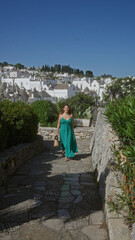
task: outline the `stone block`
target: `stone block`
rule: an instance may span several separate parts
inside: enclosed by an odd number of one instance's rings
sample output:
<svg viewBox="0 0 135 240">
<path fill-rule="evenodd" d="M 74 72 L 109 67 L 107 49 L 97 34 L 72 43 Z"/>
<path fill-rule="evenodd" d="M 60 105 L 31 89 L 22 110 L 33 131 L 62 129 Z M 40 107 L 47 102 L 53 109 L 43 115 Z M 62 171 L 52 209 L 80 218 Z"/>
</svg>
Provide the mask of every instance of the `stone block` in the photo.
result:
<svg viewBox="0 0 135 240">
<path fill-rule="evenodd" d="M 105 229 L 103 228 L 98 227 L 100 226 L 87 226 L 83 228 L 82 229 L 81 231 L 91 240 L 107 240 L 107 234 Z"/>
<path fill-rule="evenodd" d="M 68 191 L 62 191 L 61 194 L 62 198 L 63 197 L 71 196 L 71 193 Z"/>
<path fill-rule="evenodd" d="M 135 222 L 132 227 L 131 238 L 131 240 L 135 240 Z"/>
<path fill-rule="evenodd" d="M 65 219 L 70 219 L 71 217 L 67 209 L 59 209 L 58 212 L 58 218 L 59 218 L 62 219 L 60 218 Z"/>
<path fill-rule="evenodd" d="M 42 221 L 42 224 L 49 228 L 50 228 L 56 231 L 60 231 L 64 225 L 64 224 L 63 220 L 59 219 L 50 219 L 48 220 Z"/>
<path fill-rule="evenodd" d="M 103 211 L 91 211 L 90 214 L 90 223 L 94 225 L 100 225 L 104 223 L 104 219 L 105 220 Z"/>
<path fill-rule="evenodd" d="M 59 203 L 68 203 L 73 201 L 74 199 L 74 197 L 70 196 L 68 197 L 62 197 L 59 199 Z"/>
<path fill-rule="evenodd" d="M 82 201 L 83 199 L 84 198 L 80 195 L 79 195 L 74 202 L 76 204 Z"/>
<path fill-rule="evenodd" d="M 76 195 L 80 195 L 82 193 L 78 190 L 71 190 L 71 193 L 76 196 Z"/>
<path fill-rule="evenodd" d="M 81 228 L 85 226 L 88 226 L 88 220 L 82 219 L 80 220 L 72 221 L 71 219 L 71 221 L 66 223 L 65 225 L 65 229 L 67 229 L 68 230 Z"/>
<path fill-rule="evenodd" d="M 109 219 L 108 222 L 108 227 L 110 240 L 130 240 L 129 231 L 128 226 L 125 224 L 123 219 Z"/>
</svg>

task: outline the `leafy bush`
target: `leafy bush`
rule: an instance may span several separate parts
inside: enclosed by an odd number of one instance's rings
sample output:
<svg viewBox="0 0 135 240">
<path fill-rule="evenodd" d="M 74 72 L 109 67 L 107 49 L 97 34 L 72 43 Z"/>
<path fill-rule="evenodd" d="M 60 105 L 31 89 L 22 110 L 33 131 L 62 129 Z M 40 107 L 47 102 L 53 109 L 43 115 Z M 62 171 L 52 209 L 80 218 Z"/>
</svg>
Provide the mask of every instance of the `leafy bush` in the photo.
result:
<svg viewBox="0 0 135 240">
<path fill-rule="evenodd" d="M 135 138 L 135 99 L 133 96 L 129 96 L 124 99 L 118 99 L 111 102 L 109 104 L 106 109 L 106 113 L 105 114 L 109 120 L 110 124 L 111 122 L 112 127 L 115 131 L 117 135 L 124 144 L 134 144 Z"/>
<path fill-rule="evenodd" d="M 73 114 L 75 118 L 91 118 L 92 114 L 91 116 L 91 106 L 94 105 L 94 101 L 92 97 L 87 95 L 83 93 L 80 93 L 70 98 L 65 100 L 65 99 L 60 100 L 56 103 L 56 107 L 58 114 L 60 114 L 64 105 L 64 104 L 68 104 L 70 106 L 71 110 L 71 111 Z"/>
<path fill-rule="evenodd" d="M 58 119 L 58 115 L 56 107 L 57 106 L 49 101 L 45 100 L 39 100 L 32 103 L 32 108 L 33 108 L 35 113 L 37 114 L 39 121 L 40 122 L 42 126 L 52 126 L 53 123 L 54 125 L 54 122 Z"/>
<path fill-rule="evenodd" d="M 105 93 L 103 94 L 103 98 L 105 102 L 109 102 L 109 101 L 114 99 L 117 98 L 125 98 L 126 96 L 133 95 L 135 94 L 135 79 L 131 77 L 127 77 L 129 78 L 119 78 L 115 80 L 110 84 L 106 86 Z"/>
<path fill-rule="evenodd" d="M 53 104 L 52 102 L 45 100 L 39 100 L 32 103 L 32 105 L 31 105 L 38 117 L 41 126 L 52 127 L 56 127 L 57 125 L 58 116 L 61 112 L 64 105 L 64 104 L 68 104 L 71 108 L 71 110 L 75 118 L 91 118 L 91 107 L 94 103 L 93 98 L 89 96 L 84 94 L 85 93 L 80 93 L 75 96 L 68 99 L 61 99 L 56 102 L 56 104 Z"/>
<path fill-rule="evenodd" d="M 78 94 L 73 97 L 69 99 L 69 104 L 73 113 L 75 118 L 90 118 L 91 116 L 91 107 L 94 103 L 93 99 L 92 97 L 87 95 L 83 93 L 80 93 Z"/>
<path fill-rule="evenodd" d="M 126 216 L 126 219 L 131 222 L 135 222 L 135 197 L 134 199 L 135 193 L 135 97 L 133 96 L 129 96 L 124 99 L 118 99 L 111 102 L 107 106 L 105 114 L 112 127 L 116 134 L 119 138 L 121 144 L 120 145 L 118 150 L 117 151 L 114 147 L 115 163 L 114 169 L 117 173 L 117 170 L 122 172 L 124 174 L 125 184 L 125 185 L 120 187 L 122 187 L 122 195 L 120 195 L 120 194 L 116 196 L 117 201 L 115 202 L 109 201 L 109 205 L 112 209 L 113 210 L 120 213 L 122 209 L 126 206 L 128 207 L 128 216 Z"/>
<path fill-rule="evenodd" d="M 2 150 L 6 149 L 7 145 L 7 141 L 8 135 L 6 125 L 2 118 L 2 113 L 0 110 L 0 151 L 4 151 Z"/>
<path fill-rule="evenodd" d="M 4 146 L 0 148 L 0 150 L 3 150 L 6 146 L 7 148 L 20 143 L 29 142 L 33 141 L 36 137 L 38 128 L 38 119 L 32 108 L 29 105 L 22 102 L 13 102 L 6 100 L 5 100 L 0 103 L 0 110 L 1 114 L 0 119 L 0 124 L 1 128 L 0 133 L 0 140 L 4 134 L 4 140 L 3 142 Z"/>
</svg>

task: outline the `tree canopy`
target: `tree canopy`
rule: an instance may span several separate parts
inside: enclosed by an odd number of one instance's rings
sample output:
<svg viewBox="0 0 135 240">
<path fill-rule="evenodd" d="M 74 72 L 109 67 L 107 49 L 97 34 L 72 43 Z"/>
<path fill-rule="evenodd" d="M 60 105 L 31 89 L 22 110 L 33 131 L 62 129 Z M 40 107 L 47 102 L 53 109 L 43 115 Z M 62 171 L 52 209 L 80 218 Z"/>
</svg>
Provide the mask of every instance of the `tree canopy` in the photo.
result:
<svg viewBox="0 0 135 240">
<path fill-rule="evenodd" d="M 18 63 L 14 65 L 17 69 L 24 69 L 24 65 L 20 64 L 22 63 Z"/>
<path fill-rule="evenodd" d="M 84 71 L 79 69 L 73 68 L 69 65 L 65 65 L 55 64 L 54 66 L 50 66 L 45 64 L 45 65 L 42 66 L 41 71 L 44 72 L 50 72 L 55 73 L 55 72 L 59 73 L 61 72 L 63 73 L 74 74 L 81 77 L 85 76 L 88 77 L 92 77 L 94 76 L 92 71 L 89 70 L 88 69 L 84 75 Z"/>
</svg>

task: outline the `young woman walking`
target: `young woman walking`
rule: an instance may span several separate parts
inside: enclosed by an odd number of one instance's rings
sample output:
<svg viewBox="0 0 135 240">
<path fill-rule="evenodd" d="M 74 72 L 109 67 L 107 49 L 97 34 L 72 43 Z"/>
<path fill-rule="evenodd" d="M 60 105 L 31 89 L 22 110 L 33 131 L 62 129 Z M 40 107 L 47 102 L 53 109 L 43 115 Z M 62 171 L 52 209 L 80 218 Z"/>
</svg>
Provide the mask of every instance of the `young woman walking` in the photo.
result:
<svg viewBox="0 0 135 240">
<path fill-rule="evenodd" d="M 78 149 L 75 137 L 74 131 L 73 114 L 71 114 L 71 112 L 70 108 L 68 104 L 65 104 L 60 115 L 59 115 L 57 127 L 56 134 L 57 136 L 60 128 L 60 137 L 62 153 L 62 156 L 65 156 L 65 160 L 68 161 L 70 160 L 68 159 L 74 157 L 76 152 L 78 152 Z"/>
</svg>

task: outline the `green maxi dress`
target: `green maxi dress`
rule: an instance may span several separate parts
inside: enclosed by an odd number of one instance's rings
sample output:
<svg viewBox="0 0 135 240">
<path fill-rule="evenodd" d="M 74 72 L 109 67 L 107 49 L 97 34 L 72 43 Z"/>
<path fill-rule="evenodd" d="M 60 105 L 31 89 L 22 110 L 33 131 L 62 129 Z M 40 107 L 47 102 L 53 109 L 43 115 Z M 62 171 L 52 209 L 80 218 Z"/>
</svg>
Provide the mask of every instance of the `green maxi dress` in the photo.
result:
<svg viewBox="0 0 135 240">
<path fill-rule="evenodd" d="M 68 120 L 67 120 L 62 117 L 61 121 L 60 122 L 60 133 L 61 149 L 64 150 L 65 150 L 65 157 L 72 157 L 70 158 L 74 157 L 76 152 L 78 152 L 78 149 L 76 141 L 74 132 L 71 124 L 72 120 L 70 117 Z"/>
</svg>

